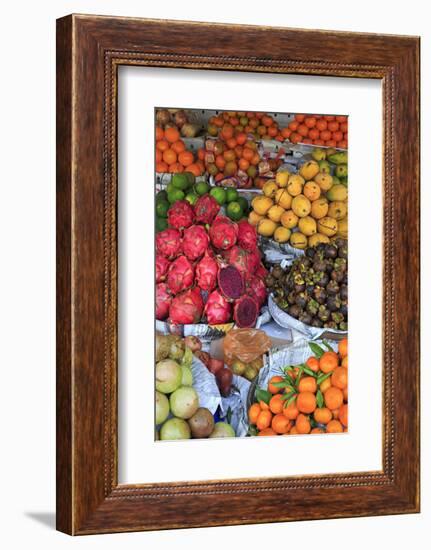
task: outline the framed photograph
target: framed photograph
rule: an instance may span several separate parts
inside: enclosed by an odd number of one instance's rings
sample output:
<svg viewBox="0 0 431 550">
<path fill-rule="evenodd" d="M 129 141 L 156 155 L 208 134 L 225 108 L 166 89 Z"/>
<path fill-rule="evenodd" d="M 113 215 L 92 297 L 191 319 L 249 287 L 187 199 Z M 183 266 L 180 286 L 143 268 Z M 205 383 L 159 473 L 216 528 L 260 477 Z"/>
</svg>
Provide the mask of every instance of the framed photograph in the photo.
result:
<svg viewBox="0 0 431 550">
<path fill-rule="evenodd" d="M 57 20 L 57 529 L 71 535 L 419 512 L 419 39 L 415 37 L 124 18 L 71 15 Z"/>
</svg>

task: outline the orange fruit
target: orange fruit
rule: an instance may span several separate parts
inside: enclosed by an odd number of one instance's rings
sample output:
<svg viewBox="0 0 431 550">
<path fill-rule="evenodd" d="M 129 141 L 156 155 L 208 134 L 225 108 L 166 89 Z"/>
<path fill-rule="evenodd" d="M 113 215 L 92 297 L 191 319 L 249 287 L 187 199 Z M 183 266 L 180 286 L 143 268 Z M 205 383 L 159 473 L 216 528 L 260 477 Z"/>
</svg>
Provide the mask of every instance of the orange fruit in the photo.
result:
<svg viewBox="0 0 431 550">
<path fill-rule="evenodd" d="M 343 115 L 337 115 L 336 117 L 335 115 L 335 120 L 338 122 L 342 123 L 347 122 L 347 116 Z"/>
<path fill-rule="evenodd" d="M 290 141 L 295 144 L 300 142 L 302 139 L 301 135 L 295 132 L 293 132 L 290 136 Z"/>
<path fill-rule="evenodd" d="M 300 393 L 301 392 L 308 392 L 315 393 L 317 390 L 317 385 L 316 380 L 314 377 L 310 376 L 305 376 L 300 379 L 298 387 Z"/>
<path fill-rule="evenodd" d="M 157 173 L 167 173 L 168 171 L 168 164 L 164 163 L 166 162 L 160 161 L 162 162 L 156 162 L 156 164 L 155 168 Z"/>
<path fill-rule="evenodd" d="M 259 430 L 263 430 L 271 425 L 272 418 L 273 416 L 270 410 L 262 410 L 258 416 L 256 421 L 256 425 Z"/>
<path fill-rule="evenodd" d="M 234 149 L 237 145 L 237 140 L 233 137 L 226 140 L 226 144 L 229 149 Z"/>
<path fill-rule="evenodd" d="M 316 125 L 317 121 L 315 117 L 306 117 L 304 121 L 305 126 L 308 128 L 312 128 Z"/>
<path fill-rule="evenodd" d="M 333 419 L 337 419 L 338 421 L 339 415 L 339 408 L 337 408 L 333 410 L 332 409 Z"/>
<path fill-rule="evenodd" d="M 282 392 L 283 388 L 279 388 L 273 385 L 275 383 L 281 382 L 284 380 L 282 376 L 274 376 L 269 380 L 268 387 L 268 391 L 273 394 L 276 394 Z"/>
<path fill-rule="evenodd" d="M 158 149 L 156 149 L 155 153 L 155 157 L 156 163 L 162 161 L 162 156 L 163 156 L 162 152 Z"/>
<path fill-rule="evenodd" d="M 348 425 L 348 405 L 344 404 L 340 406 L 339 413 L 339 419 L 343 426 L 347 427 Z"/>
<path fill-rule="evenodd" d="M 327 121 L 323 119 L 321 119 L 316 122 L 316 129 L 320 131 L 319 132 L 327 129 Z"/>
<path fill-rule="evenodd" d="M 343 394 L 344 402 L 347 403 L 348 401 L 348 387 L 346 386 L 343 390 Z"/>
<path fill-rule="evenodd" d="M 313 142 L 314 145 L 318 145 L 321 146 L 325 144 L 323 140 L 319 139 L 314 139 Z"/>
<path fill-rule="evenodd" d="M 343 138 L 343 132 L 339 131 L 336 131 L 332 133 L 332 139 L 337 142 L 341 141 Z"/>
<path fill-rule="evenodd" d="M 221 170 L 223 170 L 226 164 L 226 162 L 223 156 L 221 155 L 217 155 L 215 161 L 215 165 Z"/>
<path fill-rule="evenodd" d="M 319 433 L 317 434 L 325 433 L 321 428 L 315 427 L 317 428 L 313 428 L 310 432 L 310 434 L 314 434 Z"/>
<path fill-rule="evenodd" d="M 330 139 L 326 141 L 325 142 L 325 146 L 330 147 L 335 147 L 337 146 L 337 142 L 335 140 L 331 139 Z"/>
<path fill-rule="evenodd" d="M 299 433 L 296 427 L 297 426 L 294 426 L 290 429 L 289 434 L 291 435 L 295 435 Z"/>
<path fill-rule="evenodd" d="M 304 124 L 300 124 L 297 129 L 297 133 L 304 137 L 308 136 L 309 130 L 309 128 Z"/>
<path fill-rule="evenodd" d="M 288 432 L 291 426 L 291 424 L 290 420 L 286 418 L 283 414 L 277 414 L 272 418 L 271 427 L 276 433 L 280 434 L 284 434 Z"/>
<path fill-rule="evenodd" d="M 277 414 L 282 413 L 283 411 L 283 407 L 284 403 L 282 399 L 282 395 L 280 394 L 275 394 L 271 399 L 269 403 L 269 407 L 272 413 Z"/>
<path fill-rule="evenodd" d="M 248 412 L 248 416 L 250 424 L 256 424 L 257 419 L 262 409 L 261 408 L 259 404 L 260 403 L 255 403 L 253 404 L 252 404 Z"/>
<path fill-rule="evenodd" d="M 329 131 L 334 132 L 338 131 L 339 129 L 339 123 L 336 121 L 332 121 L 330 122 L 329 122 L 327 127 Z"/>
<path fill-rule="evenodd" d="M 203 171 L 201 168 L 197 163 L 193 163 L 187 166 L 187 171 L 192 173 L 196 177 L 201 176 Z"/>
<path fill-rule="evenodd" d="M 184 143 L 182 140 L 178 140 L 171 145 L 171 149 L 175 151 L 177 154 L 177 155 L 184 151 L 185 151 L 186 148 Z"/>
<path fill-rule="evenodd" d="M 173 150 L 169 148 L 163 152 L 163 161 L 167 163 L 169 165 L 176 163 L 178 158 L 177 154 Z"/>
<path fill-rule="evenodd" d="M 240 158 L 242 158 L 243 151 L 243 147 L 239 145 L 237 145 L 234 149 L 236 157 L 239 159 Z"/>
<path fill-rule="evenodd" d="M 215 118 L 214 116 L 213 123 L 214 125 L 220 128 L 223 126 L 223 120 L 220 116 L 216 116 Z"/>
<path fill-rule="evenodd" d="M 323 118 L 327 121 L 329 122 L 335 120 L 335 116 L 331 115 L 325 115 Z"/>
<path fill-rule="evenodd" d="M 288 128 L 294 132 L 296 132 L 297 129 L 299 125 L 299 122 L 295 121 L 292 121 L 288 124 Z"/>
<path fill-rule="evenodd" d="M 340 131 L 344 133 L 343 134 L 347 132 L 348 130 L 348 123 L 346 122 L 341 122 L 339 128 Z"/>
<path fill-rule="evenodd" d="M 337 420 L 332 420 L 327 424 L 326 429 L 327 433 L 339 433 L 343 432 L 343 427 L 341 423 Z"/>
<path fill-rule="evenodd" d="M 340 389 L 344 389 L 347 385 L 348 381 L 348 377 L 347 370 L 345 367 L 336 367 L 333 372 L 331 376 L 331 385 Z"/>
<path fill-rule="evenodd" d="M 283 137 L 284 138 L 289 138 L 292 132 L 292 130 L 290 128 L 286 127 L 281 130 L 281 134 Z"/>
<path fill-rule="evenodd" d="M 220 137 L 225 141 L 233 137 L 234 131 L 234 129 L 232 125 L 227 123 L 225 124 L 224 124 L 220 132 Z"/>
<path fill-rule="evenodd" d="M 156 149 L 157 149 L 163 152 L 169 149 L 169 143 L 164 139 L 163 139 L 156 142 Z"/>
<path fill-rule="evenodd" d="M 178 159 L 181 164 L 186 167 L 190 166 L 194 161 L 194 156 L 192 152 L 188 151 L 183 151 L 178 155 Z"/>
<path fill-rule="evenodd" d="M 236 134 L 236 140 L 238 145 L 244 145 L 247 140 L 247 134 L 244 132 L 240 132 Z"/>
<path fill-rule="evenodd" d="M 199 148 L 197 151 L 197 153 L 198 159 L 204 161 L 205 157 L 205 149 L 203 148 Z"/>
<path fill-rule="evenodd" d="M 348 145 L 347 140 L 343 139 L 345 140 L 340 140 L 337 144 L 338 147 L 340 148 L 347 149 Z"/>
<path fill-rule="evenodd" d="M 177 162 L 170 165 L 169 166 L 169 173 L 180 173 L 184 171 L 184 167 L 179 163 Z"/>
<path fill-rule="evenodd" d="M 308 417 L 303 414 L 301 414 L 297 417 L 295 426 L 298 434 L 306 434 L 310 433 L 311 429 L 311 425 L 309 420 Z"/>
<path fill-rule="evenodd" d="M 307 367 L 311 369 L 312 371 L 317 372 L 319 371 L 319 361 L 316 357 L 312 356 L 307 359 L 306 363 L 305 363 Z"/>
<path fill-rule="evenodd" d="M 348 339 L 346 338 L 344 338 L 339 342 L 338 347 L 338 352 L 342 358 L 346 357 L 348 353 Z"/>
<path fill-rule="evenodd" d="M 332 410 L 339 408 L 343 403 L 343 392 L 338 388 L 330 386 L 324 393 L 324 397 L 325 403 L 328 408 Z"/>
<path fill-rule="evenodd" d="M 323 407 L 321 408 L 316 408 L 314 412 L 314 418 L 317 422 L 322 424 L 326 424 L 331 420 L 333 416 L 331 411 L 327 407 Z"/>
<path fill-rule="evenodd" d="M 276 436 L 277 434 L 273 429 L 268 427 L 262 430 L 258 433 L 258 436 Z"/>
<path fill-rule="evenodd" d="M 269 410 L 269 405 L 263 401 L 259 401 L 259 404 L 261 408 L 261 410 Z"/>
<path fill-rule="evenodd" d="M 299 411 L 303 413 L 312 413 L 316 408 L 316 399 L 315 394 L 309 391 L 305 391 L 297 395 L 296 405 Z"/>
<path fill-rule="evenodd" d="M 313 139 L 318 139 L 320 134 L 319 130 L 315 129 L 317 128 L 311 128 L 313 129 L 309 129 L 308 135 L 310 139 L 315 140 Z"/>
<path fill-rule="evenodd" d="M 164 135 L 164 131 L 162 127 L 156 125 L 155 132 L 156 141 L 163 139 Z"/>
<path fill-rule="evenodd" d="M 236 155 L 234 150 L 230 149 L 224 151 L 223 154 L 224 159 L 228 162 L 233 161 L 236 159 Z"/>
<path fill-rule="evenodd" d="M 298 409 L 296 405 L 295 400 L 288 405 L 289 406 L 284 407 L 283 412 L 284 416 L 285 416 L 290 420 L 295 420 L 297 417 L 299 413 Z"/>
<path fill-rule="evenodd" d="M 272 117 L 268 115 L 264 114 L 266 115 L 263 115 L 261 120 L 263 125 L 267 127 L 269 127 L 273 125 L 274 121 Z"/>
<path fill-rule="evenodd" d="M 179 140 L 180 138 L 180 133 L 177 128 L 173 127 L 168 127 L 170 128 L 166 128 L 164 134 L 165 134 L 165 138 L 169 143 L 173 143 Z"/>
<path fill-rule="evenodd" d="M 336 353 L 331 351 L 325 351 L 319 360 L 319 365 L 320 369 L 322 372 L 327 373 L 333 371 L 338 365 L 338 357 Z"/>
<path fill-rule="evenodd" d="M 243 158 L 250 162 L 252 159 L 255 153 L 253 150 L 247 147 L 244 147 L 242 155 Z"/>
<path fill-rule="evenodd" d="M 346 356 L 342 359 L 341 366 L 346 368 L 347 370 L 348 366 L 348 356 Z"/>
<path fill-rule="evenodd" d="M 294 119 L 300 123 L 304 122 L 305 116 L 304 114 L 295 114 L 294 118 L 296 118 Z"/>
<path fill-rule="evenodd" d="M 277 136 L 278 132 L 278 130 L 277 126 L 270 126 L 267 130 L 267 132 L 270 137 L 274 137 Z"/>
<path fill-rule="evenodd" d="M 324 130 L 320 132 L 320 139 L 324 140 L 322 141 L 327 141 L 331 139 L 331 135 L 332 135 L 330 131 L 328 130 Z"/>
<path fill-rule="evenodd" d="M 329 377 L 321 383 L 319 387 L 322 393 L 324 393 L 330 386 L 331 388 L 331 381 L 330 377 Z"/>
<path fill-rule="evenodd" d="M 249 168 L 250 164 L 249 161 L 244 158 L 240 158 L 238 162 L 239 168 L 244 171 L 245 171 Z"/>
</svg>

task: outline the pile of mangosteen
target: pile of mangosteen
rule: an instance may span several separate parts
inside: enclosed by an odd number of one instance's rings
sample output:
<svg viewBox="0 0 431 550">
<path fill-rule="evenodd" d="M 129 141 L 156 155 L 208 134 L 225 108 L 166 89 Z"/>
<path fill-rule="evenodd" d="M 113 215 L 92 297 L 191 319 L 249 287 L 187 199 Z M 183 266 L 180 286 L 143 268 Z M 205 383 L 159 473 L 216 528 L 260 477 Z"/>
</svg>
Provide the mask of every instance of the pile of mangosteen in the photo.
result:
<svg viewBox="0 0 431 550">
<path fill-rule="evenodd" d="M 306 248 L 304 255 L 296 259 L 291 265 L 284 269 L 279 265 L 274 265 L 266 278 L 266 284 L 275 301 L 280 308 L 296 319 L 310 326 L 347 331 L 348 325 L 348 253 L 347 240 L 338 238 L 330 243 L 321 243 L 314 247 Z"/>
</svg>

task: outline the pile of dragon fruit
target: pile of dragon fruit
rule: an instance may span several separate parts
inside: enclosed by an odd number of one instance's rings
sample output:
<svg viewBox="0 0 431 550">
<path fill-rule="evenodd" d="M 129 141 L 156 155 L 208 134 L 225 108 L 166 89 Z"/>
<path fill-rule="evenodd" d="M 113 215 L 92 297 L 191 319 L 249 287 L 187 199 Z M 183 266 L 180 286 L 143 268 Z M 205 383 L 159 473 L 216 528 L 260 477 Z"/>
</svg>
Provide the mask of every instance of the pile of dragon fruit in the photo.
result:
<svg viewBox="0 0 431 550">
<path fill-rule="evenodd" d="M 246 219 L 236 223 L 221 214 L 219 204 L 211 195 L 201 196 L 194 206 L 184 200 L 176 201 L 168 211 L 168 228 L 158 233 L 156 237 L 156 319 L 176 324 L 187 324 L 206 323 L 210 325 L 222 324 L 234 321 L 239 328 L 254 327 L 260 310 L 267 300 L 267 293 L 264 281 L 267 272 L 261 261 L 256 230 Z"/>
</svg>

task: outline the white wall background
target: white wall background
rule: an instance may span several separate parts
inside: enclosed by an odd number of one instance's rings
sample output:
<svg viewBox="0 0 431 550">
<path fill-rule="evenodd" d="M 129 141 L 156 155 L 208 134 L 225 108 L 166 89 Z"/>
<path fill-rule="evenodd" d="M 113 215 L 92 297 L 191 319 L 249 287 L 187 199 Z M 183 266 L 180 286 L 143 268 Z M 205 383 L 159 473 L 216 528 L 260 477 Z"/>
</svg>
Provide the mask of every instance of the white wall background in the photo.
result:
<svg viewBox="0 0 431 550">
<path fill-rule="evenodd" d="M 165 548 L 180 545 L 192 549 L 230 547 L 245 542 L 248 548 L 265 548 L 276 543 L 310 549 L 334 540 L 353 549 L 371 545 L 401 549 L 428 534 L 431 516 L 430 438 L 428 424 L 431 408 L 427 390 L 431 383 L 429 347 L 423 346 L 422 361 L 423 417 L 422 460 L 422 515 L 338 520 L 148 533 L 97 536 L 73 539 L 54 531 L 55 405 L 55 51 L 55 19 L 71 12 L 211 21 L 418 35 L 422 36 L 422 121 L 423 204 L 422 225 L 423 335 L 429 334 L 431 328 L 430 299 L 431 262 L 427 237 L 431 232 L 431 225 L 425 206 L 431 203 L 431 189 L 427 180 L 428 155 L 431 148 L 430 106 L 431 86 L 431 36 L 425 3 L 418 0 L 377 2 L 368 0 L 336 6 L 315 0 L 297 4 L 275 0 L 258 11 L 256 3 L 228 0 L 149 3 L 132 0 L 60 0 L 41 3 L 15 1 L 3 5 L 1 30 L 2 76 L 0 91 L 1 198 L 0 203 L 0 361 L 2 376 L 0 384 L 1 470 L 0 503 L 1 544 L 8 549 L 31 547 L 57 550 L 70 547 L 89 548 Z"/>
</svg>

